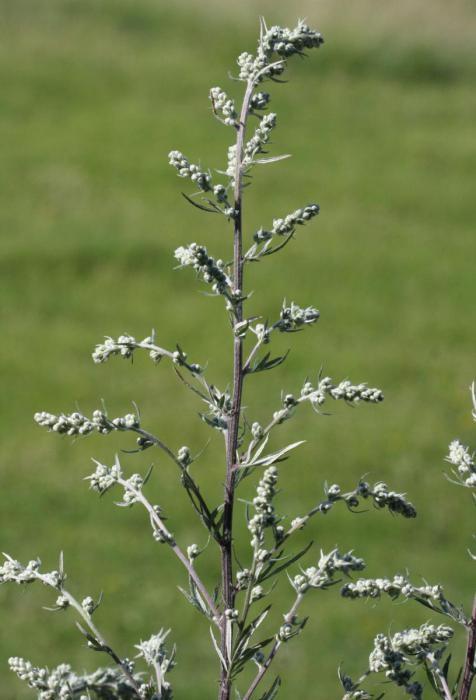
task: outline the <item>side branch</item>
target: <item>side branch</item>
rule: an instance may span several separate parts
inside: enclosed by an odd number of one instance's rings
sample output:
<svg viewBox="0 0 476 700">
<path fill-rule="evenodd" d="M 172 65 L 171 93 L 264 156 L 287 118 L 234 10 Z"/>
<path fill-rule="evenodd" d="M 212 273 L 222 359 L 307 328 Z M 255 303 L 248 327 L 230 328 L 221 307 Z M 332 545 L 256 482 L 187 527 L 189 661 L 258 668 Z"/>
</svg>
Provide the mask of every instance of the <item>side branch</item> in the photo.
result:
<svg viewBox="0 0 476 700">
<path fill-rule="evenodd" d="M 178 467 L 182 476 L 182 483 L 188 494 L 193 506 L 204 523 L 207 529 L 213 536 L 215 540 L 220 541 L 220 534 L 215 523 L 215 518 L 202 495 L 199 487 L 188 471 L 185 465 L 161 439 L 149 432 L 139 427 L 134 427 L 130 429 L 138 434 L 144 439 L 145 443 L 154 444 L 162 450 Z"/>
<path fill-rule="evenodd" d="M 243 697 L 242 700 L 249 700 L 267 672 L 279 649 L 283 641 L 278 634 L 272 648 L 266 659 L 260 667 L 248 690 Z M 296 619 L 296 614 L 299 606 L 303 598 L 303 594 L 298 594 L 292 607 L 284 617 L 285 624 L 293 624 Z"/>
<path fill-rule="evenodd" d="M 173 536 L 168 530 L 160 516 L 149 501 L 146 498 L 140 490 L 136 489 L 122 479 L 118 479 L 118 483 L 127 488 L 134 495 L 135 499 L 143 505 L 149 514 L 152 525 L 156 527 L 165 540 L 170 546 L 174 553 L 184 566 L 206 603 L 215 624 L 219 624 L 220 615 L 211 597 L 192 563 L 187 557 L 176 542 Z"/>
<path fill-rule="evenodd" d="M 78 623 L 78 628 L 88 639 L 90 645 L 95 649 L 99 651 L 103 651 L 111 657 L 118 667 L 120 667 L 126 677 L 133 688 L 138 698 L 140 698 L 140 689 L 128 665 L 127 660 L 121 659 L 111 646 L 107 642 L 94 623 L 91 616 L 83 607 L 66 589 L 62 589 L 61 594 L 82 618 L 94 635 L 94 639 L 89 639 L 89 635 Z"/>
</svg>

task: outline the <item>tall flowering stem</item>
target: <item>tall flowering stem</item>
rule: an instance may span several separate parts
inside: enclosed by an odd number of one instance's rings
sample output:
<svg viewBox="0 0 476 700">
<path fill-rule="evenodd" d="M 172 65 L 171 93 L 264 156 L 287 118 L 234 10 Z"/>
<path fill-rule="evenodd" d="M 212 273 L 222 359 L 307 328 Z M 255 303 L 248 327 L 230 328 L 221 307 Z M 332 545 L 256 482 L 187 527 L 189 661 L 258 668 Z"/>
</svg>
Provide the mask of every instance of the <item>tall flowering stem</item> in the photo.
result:
<svg viewBox="0 0 476 700">
<path fill-rule="evenodd" d="M 237 459 L 238 438 L 244 374 L 243 359 L 243 339 L 235 334 L 233 352 L 233 395 L 231 415 L 229 419 L 226 435 L 226 474 L 224 492 L 223 530 L 221 543 L 223 600 L 226 609 L 233 609 L 235 593 L 233 584 L 232 549 L 233 514 L 235 479 L 235 470 Z M 242 155 L 251 98 L 255 82 L 250 79 L 245 92 L 236 136 L 236 162 L 234 190 L 234 245 L 233 268 L 233 291 L 240 299 L 243 286 L 243 272 L 244 264 L 242 252 L 243 247 L 242 212 Z M 227 670 L 222 667 L 219 696 L 220 700 L 229 700 L 231 689 L 231 683 Z M 221 624 L 221 652 L 226 657 L 226 643 L 228 620 L 224 614 Z M 240 323 L 243 319 L 243 302 L 239 300 L 235 307 L 235 322 Z"/>
<path fill-rule="evenodd" d="M 473 601 L 473 606 L 471 619 L 469 623 L 469 627 L 467 647 L 462 685 L 460 691 L 459 700 L 468 700 L 470 693 L 476 670 L 475 665 L 476 639 L 476 594 Z"/>
<path fill-rule="evenodd" d="M 116 356 L 131 360 L 136 353 L 145 351 L 157 366 L 162 360 L 172 362 L 177 377 L 207 408 L 197 415 L 210 429 L 220 432 L 225 442 L 224 498 L 219 504 L 210 503 L 198 483 L 193 464 L 200 456 L 185 445 L 174 450 L 154 432 L 143 429 L 139 410 L 110 419 L 104 406 L 89 417 L 79 412 L 58 414 L 41 411 L 35 414 L 37 424 L 56 434 L 77 438 L 95 434 L 132 433 L 136 440 L 135 454 L 158 447 L 179 469 L 180 483 L 209 536 L 206 544 L 184 544 L 172 533 L 173 512 L 150 500 L 146 487 L 153 470 L 126 476 L 118 456 L 110 467 L 94 459 L 95 471 L 85 478 L 100 497 L 112 489 L 122 491 L 121 508 L 143 507 L 148 515 L 154 540 L 172 550 L 187 572 L 188 588 L 179 588 L 189 603 L 206 619 L 220 664 L 217 700 L 230 700 L 233 690 L 241 700 L 254 700 L 257 690 L 261 700 L 273 700 L 282 681 L 277 676 L 263 695 L 263 686 L 280 648 L 302 633 L 308 618 L 299 616 L 309 590 L 325 590 L 366 567 L 364 560 L 350 552 L 322 551 L 315 565 L 302 565 L 299 572 L 291 573 L 311 548 L 312 541 L 298 551 L 288 549 L 294 534 L 303 529 L 312 517 L 328 513 L 338 501 L 354 513 L 364 501 L 405 518 L 414 518 L 417 512 L 409 500 L 380 480 L 372 484 L 360 479 L 355 489 L 345 492 L 338 484 L 324 485 L 324 499 L 308 505 L 303 515 L 290 518 L 277 510 L 279 463 L 289 458 L 305 441 L 294 439 L 289 445 L 270 446 L 271 432 L 295 416 L 300 406 L 309 405 L 319 415 L 330 402 L 376 405 L 384 399 L 381 389 L 348 380 L 336 381 L 322 373 L 306 380 L 297 394 L 282 392 L 281 403 L 264 424 L 243 415 L 242 397 L 245 377 L 278 368 L 288 355 L 274 356 L 266 348 L 279 333 L 296 333 L 316 323 L 321 313 L 313 306 L 284 300 L 272 322 L 245 313 L 244 266 L 281 251 L 294 237 L 297 230 L 319 214 L 319 204 L 307 203 L 245 237 L 243 229 L 243 196 L 245 180 L 254 166 L 280 161 L 288 155 L 268 156 L 268 147 L 278 117 L 267 109 L 271 96 L 260 89 L 264 81 L 279 82 L 291 56 L 305 58 L 307 50 L 320 47 L 323 37 L 300 20 L 294 28 L 267 27 L 263 19 L 256 54 L 241 53 L 237 61 L 244 93 L 240 109 L 221 87 L 213 87 L 210 92 L 213 115 L 234 134 L 234 142 L 229 148 L 224 183 L 214 182 L 215 174 L 177 150 L 169 152 L 169 161 L 180 177 L 189 179 L 196 190 L 184 198 L 199 210 L 224 216 L 233 232 L 232 263 L 213 257 L 205 246 L 193 242 L 177 247 L 174 255 L 180 268 L 192 268 L 215 296 L 222 296 L 232 327 L 233 378 L 223 390 L 209 380 L 207 367 L 190 361 L 178 343 L 174 351 L 157 344 L 155 331 L 141 341 L 128 334 L 107 338 L 94 349 L 93 360 L 99 365 Z M 164 644 L 169 632 L 163 627 L 134 647 L 147 670 L 135 672 L 135 660 L 119 657 L 101 636 L 91 617 L 99 604 L 89 596 L 79 603 L 63 587 L 63 571 L 40 575 L 36 559 L 24 567 L 8 556 L 0 571 L 0 583 L 42 581 L 60 592 L 54 611 L 74 607 L 88 629 L 81 628 L 91 649 L 106 652 L 117 666 L 80 677 L 64 664 L 50 671 L 16 656 L 9 663 L 17 675 L 46 696 L 83 700 L 85 688 L 95 698 L 139 698 L 143 700 L 172 700 L 172 687 L 164 675 L 175 666 L 175 646 L 169 654 Z M 340 673 L 346 700 L 369 700 L 373 696 L 359 688 L 371 672 L 382 672 L 416 700 L 421 700 L 422 686 L 414 677 L 413 665 L 425 666 L 443 700 L 453 700 L 448 683 L 448 663 L 440 664 L 453 631 L 450 627 L 426 624 L 392 636 L 377 635 L 368 670 L 357 682 Z M 468 700 L 473 677 L 476 640 L 476 604 L 471 618 L 444 597 L 441 586 L 413 586 L 405 576 L 397 575 L 390 579 L 361 579 L 345 584 L 340 591 L 345 598 L 377 598 L 384 594 L 412 599 L 470 629 L 465 668 L 459 700 Z M 241 481 L 259 474 L 255 495 L 244 512 L 250 547 L 234 573 L 234 504 Z M 469 488 L 476 488 L 476 468 L 472 454 L 458 441 L 452 441 L 448 458 L 458 482 Z M 287 576 L 293 590 L 293 601 L 272 632 L 264 633 L 261 624 L 274 618 L 270 598 L 277 577 Z M 219 579 L 210 591 L 202 578 L 199 557 L 210 542 L 221 565 Z M 235 685 L 244 668 L 256 665 L 258 670 L 247 681 L 248 689 L 241 695 Z M 250 116 L 258 122 L 251 135 L 246 133 Z"/>
</svg>

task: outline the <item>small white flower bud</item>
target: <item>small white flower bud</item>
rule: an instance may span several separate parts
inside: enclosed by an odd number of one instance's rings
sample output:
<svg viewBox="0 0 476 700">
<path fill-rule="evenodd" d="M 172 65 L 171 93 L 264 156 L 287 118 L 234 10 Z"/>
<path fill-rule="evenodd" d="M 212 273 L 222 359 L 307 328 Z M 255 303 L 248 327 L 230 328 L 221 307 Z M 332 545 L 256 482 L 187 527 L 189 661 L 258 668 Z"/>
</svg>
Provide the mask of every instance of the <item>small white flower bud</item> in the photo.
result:
<svg viewBox="0 0 476 700">
<path fill-rule="evenodd" d="M 56 602 L 56 606 L 59 608 L 64 609 L 68 608 L 70 604 L 68 599 L 65 595 L 61 595 L 57 597 Z"/>
<path fill-rule="evenodd" d="M 189 560 L 192 561 L 198 557 L 200 553 L 200 552 L 199 548 L 197 544 L 192 544 L 187 547 L 187 555 Z"/>
<path fill-rule="evenodd" d="M 97 606 L 96 605 L 92 597 L 88 596 L 82 600 L 81 605 L 84 611 L 90 615 L 93 613 Z"/>
<path fill-rule="evenodd" d="M 259 585 L 252 587 L 250 599 L 252 603 L 253 602 L 257 601 L 260 599 L 264 596 L 264 590 L 262 586 Z"/>
</svg>

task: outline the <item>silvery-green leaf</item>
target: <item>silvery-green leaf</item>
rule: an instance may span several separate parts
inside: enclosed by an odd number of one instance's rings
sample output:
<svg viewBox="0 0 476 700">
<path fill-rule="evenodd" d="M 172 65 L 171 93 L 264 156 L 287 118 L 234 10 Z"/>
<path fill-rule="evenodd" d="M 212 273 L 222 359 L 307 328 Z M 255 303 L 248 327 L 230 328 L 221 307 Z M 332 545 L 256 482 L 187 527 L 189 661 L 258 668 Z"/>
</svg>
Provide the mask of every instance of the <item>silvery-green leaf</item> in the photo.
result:
<svg viewBox="0 0 476 700">
<path fill-rule="evenodd" d="M 266 164 L 280 161 L 291 157 L 292 154 L 283 154 L 283 155 L 265 158 L 255 159 L 254 158 L 253 163 L 258 164 Z"/>
<path fill-rule="evenodd" d="M 226 673 L 228 671 L 227 664 L 224 658 L 217 642 L 213 633 L 213 631 L 211 627 L 210 628 L 210 633 L 215 650 L 219 658 L 223 668 Z"/>
<path fill-rule="evenodd" d="M 242 464 L 239 468 L 244 468 L 250 466 L 270 466 L 286 458 L 285 456 L 294 449 L 306 442 L 303 440 L 293 443 L 292 443 L 282 449 L 258 459 L 252 458 L 249 463 Z"/>
</svg>

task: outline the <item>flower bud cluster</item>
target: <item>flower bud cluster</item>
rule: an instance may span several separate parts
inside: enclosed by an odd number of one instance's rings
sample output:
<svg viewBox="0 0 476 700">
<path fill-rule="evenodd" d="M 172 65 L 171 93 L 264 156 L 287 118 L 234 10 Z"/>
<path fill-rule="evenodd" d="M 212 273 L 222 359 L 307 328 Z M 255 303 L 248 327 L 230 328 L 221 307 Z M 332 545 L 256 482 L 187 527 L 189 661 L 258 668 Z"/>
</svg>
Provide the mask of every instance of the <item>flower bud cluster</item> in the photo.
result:
<svg viewBox="0 0 476 700">
<path fill-rule="evenodd" d="M 380 508 L 388 508 L 389 511 L 394 513 L 401 514 L 403 517 L 410 518 L 416 517 L 416 510 L 412 504 L 406 499 L 404 494 L 400 494 L 389 490 L 387 485 L 383 482 L 377 482 L 372 489 L 371 495 L 376 506 Z"/>
<path fill-rule="evenodd" d="M 365 563 L 363 559 L 353 556 L 351 551 L 342 555 L 336 549 L 325 555 L 321 549 L 321 555 L 318 563 L 316 567 L 309 567 L 300 574 L 294 577 L 292 583 L 297 593 L 304 594 L 310 588 L 322 589 L 326 588 L 332 584 L 335 574 L 338 572 L 348 575 L 350 571 L 362 571 L 365 567 Z"/>
<path fill-rule="evenodd" d="M 253 55 L 248 52 L 242 52 L 237 59 L 237 63 L 239 67 L 239 79 L 244 81 L 257 80 L 256 76 L 261 68 L 263 67 Z M 270 71 L 270 76 L 273 75 Z"/>
<path fill-rule="evenodd" d="M 463 484 L 469 488 L 476 488 L 476 465 L 474 459 L 474 455 L 470 454 L 469 449 L 462 444 L 459 440 L 453 440 L 449 446 L 449 452 L 446 460 L 456 467 L 457 471 L 463 482 Z"/>
<path fill-rule="evenodd" d="M 239 612 L 237 609 L 233 608 L 227 608 L 229 609 L 225 609 L 224 614 L 225 618 L 230 621 L 237 621 L 239 617 Z"/>
<path fill-rule="evenodd" d="M 309 325 L 314 323 L 320 318 L 320 312 L 312 306 L 310 307 L 302 308 L 293 302 L 288 307 L 284 301 L 280 316 L 280 320 L 274 326 L 282 332 L 292 332 L 304 325 Z"/>
<path fill-rule="evenodd" d="M 236 211 L 229 201 L 227 190 L 225 186 L 221 184 L 218 184 L 213 187 L 213 192 L 218 204 L 220 204 L 224 207 L 220 211 L 226 216 L 230 218 L 234 218 L 236 214 Z"/>
<path fill-rule="evenodd" d="M 11 670 L 22 680 L 27 682 L 29 687 L 37 689 L 39 692 L 38 696 L 39 700 L 52 700 L 57 697 L 60 700 L 68 700 L 73 697 L 73 687 L 77 684 L 77 680 L 69 665 L 63 664 L 59 666 L 50 672 L 45 668 L 34 667 L 30 662 L 18 657 L 12 657 L 8 661 Z"/>
<path fill-rule="evenodd" d="M 264 428 L 262 427 L 260 423 L 255 421 L 252 425 L 251 428 L 251 433 L 254 441 L 261 440 L 264 436 Z"/>
<path fill-rule="evenodd" d="M 67 609 L 70 605 L 70 601 L 68 597 L 62 594 L 61 594 L 57 597 L 55 605 L 56 604 L 56 609 Z"/>
<path fill-rule="evenodd" d="M 137 344 L 135 338 L 127 334 L 123 334 L 115 340 L 107 335 L 104 344 L 97 344 L 92 356 L 95 363 L 100 363 L 104 362 L 112 355 L 116 355 L 118 354 L 125 358 L 130 358 Z"/>
<path fill-rule="evenodd" d="M 292 622 L 285 622 L 280 628 L 277 635 L 277 639 L 281 642 L 287 642 L 298 633 L 298 632 Z"/>
<path fill-rule="evenodd" d="M 140 341 L 128 334 L 123 334 L 116 339 L 106 336 L 104 343 L 98 344 L 92 354 L 93 361 L 98 364 L 105 362 L 112 356 L 119 355 L 126 359 L 131 358 L 136 348 L 145 347 L 149 350 L 149 355 L 152 360 L 158 363 L 162 359 L 163 355 L 157 347 L 148 347 L 154 344 L 154 338 L 149 336 Z"/>
<path fill-rule="evenodd" d="M 12 671 L 22 680 L 26 681 L 31 688 L 35 688 L 39 690 L 48 690 L 49 673 L 47 669 L 35 667 L 29 662 L 20 657 L 10 657 L 8 663 L 11 671 Z"/>
<path fill-rule="evenodd" d="M 284 28 L 275 25 L 265 32 L 260 42 L 260 47 L 262 51 L 270 54 L 274 52 L 281 56 L 288 57 L 295 54 L 302 54 L 305 49 L 317 48 L 323 43 L 323 39 L 319 32 L 312 30 L 304 21 L 300 20 L 294 29 Z"/>
<path fill-rule="evenodd" d="M 140 422 L 138 417 L 134 414 L 127 414 L 123 417 L 114 418 L 111 422 L 115 430 L 129 430 L 141 427 L 140 426 Z M 101 418 L 105 418 L 104 414 L 102 414 Z M 93 417 L 94 420 L 94 413 Z M 96 413 L 100 412 L 95 412 Z"/>
<path fill-rule="evenodd" d="M 270 340 L 270 328 L 265 324 L 260 323 L 251 327 L 252 332 L 256 335 L 257 339 L 260 344 L 268 344 Z"/>
<path fill-rule="evenodd" d="M 181 465 L 185 468 L 191 464 L 193 460 L 191 455 L 190 450 L 187 446 L 182 446 L 178 451 L 177 458 Z"/>
<path fill-rule="evenodd" d="M 27 683 L 29 687 L 38 690 L 38 700 L 86 700 L 91 697 L 89 691 L 100 697 L 132 697 L 133 688 L 124 677 L 123 671 L 119 668 L 101 668 L 90 674 L 79 675 L 74 672 L 68 664 L 62 664 L 51 670 L 44 668 L 35 667 L 28 661 L 19 657 L 11 657 L 8 661 L 9 667 L 19 678 Z M 151 694 L 143 696 L 151 699 Z"/>
<path fill-rule="evenodd" d="M 199 374 L 203 371 L 200 365 L 196 363 L 187 363 L 187 354 L 180 348 L 179 348 L 171 354 L 171 358 L 173 363 L 179 366 L 185 366 L 188 370 L 194 374 Z"/>
<path fill-rule="evenodd" d="M 291 418 L 293 414 L 292 408 L 296 405 L 294 403 L 293 406 L 285 405 L 283 409 L 278 410 L 273 413 L 273 421 L 276 425 L 280 425 Z M 288 398 L 293 395 L 287 395 Z"/>
<path fill-rule="evenodd" d="M 172 545 L 174 542 L 174 538 L 173 534 L 164 529 L 153 522 L 151 522 L 153 530 L 153 537 L 156 542 L 163 544 L 167 544 Z M 155 505 L 154 509 L 160 514 L 160 507 Z"/>
<path fill-rule="evenodd" d="M 108 467 L 95 460 L 96 468 L 92 474 L 84 479 L 90 481 L 90 488 L 101 495 L 107 492 L 111 487 L 115 485 L 122 476 L 122 470 L 118 458 L 111 467 Z"/>
<path fill-rule="evenodd" d="M 90 482 L 90 488 L 101 495 L 104 494 L 116 484 L 119 484 L 124 490 L 122 501 L 116 505 L 125 506 L 130 506 L 137 502 L 140 498 L 140 493 L 144 485 L 144 478 L 139 474 L 133 474 L 129 479 L 125 480 L 122 475 L 122 470 L 118 459 L 116 455 L 115 463 L 109 467 L 93 459 L 96 464 L 96 468 L 92 475 L 84 478 Z"/>
<path fill-rule="evenodd" d="M 425 623 L 418 629 L 411 628 L 395 634 L 392 638 L 392 646 L 396 649 L 402 650 L 405 654 L 416 655 L 430 651 L 431 646 L 437 644 L 445 644 L 453 637 L 454 633 L 452 628 L 443 624 L 436 626 L 429 623 Z"/>
<path fill-rule="evenodd" d="M 367 499 L 371 498 L 376 506 L 380 508 L 387 508 L 390 512 L 402 515 L 403 517 L 410 518 L 416 517 L 416 510 L 412 503 L 408 501 L 405 495 L 389 490 L 388 486 L 383 482 L 377 482 L 372 486 L 364 480 L 360 480 L 356 489 L 352 492 L 342 493 L 341 487 L 337 484 L 333 484 L 325 489 L 327 500 L 322 502 L 316 507 L 315 512 L 319 512 L 325 514 L 339 501 L 344 501 L 350 509 L 354 509 L 360 505 L 360 498 Z"/>
<path fill-rule="evenodd" d="M 70 436 L 83 435 L 87 435 L 95 431 L 101 434 L 108 434 L 115 430 L 131 430 L 139 427 L 140 423 L 138 417 L 134 414 L 130 414 L 110 420 L 103 411 L 97 410 L 93 412 L 91 420 L 77 411 L 71 414 L 61 414 L 57 415 L 42 411 L 35 413 L 34 418 L 37 424 L 50 430 L 62 434 L 66 434 Z"/>
<path fill-rule="evenodd" d="M 148 640 L 141 642 L 136 647 L 139 651 L 137 658 L 142 657 L 149 666 L 158 667 L 163 675 L 174 668 L 175 664 L 174 658 L 175 656 L 175 646 L 170 656 L 165 646 L 165 641 L 170 631 L 161 629 L 157 634 L 151 636 Z"/>
<path fill-rule="evenodd" d="M 242 160 L 242 169 L 245 170 L 253 165 L 253 160 L 256 155 L 264 152 L 264 146 L 269 142 L 271 131 L 276 125 L 276 113 L 270 113 L 262 117 L 259 125 L 256 129 L 254 134 L 248 142 L 244 145 Z M 237 151 L 236 144 L 232 144 L 228 149 L 227 168 L 226 175 L 231 178 L 231 183 L 233 187 L 236 173 L 237 161 Z"/>
<path fill-rule="evenodd" d="M 249 569 L 246 568 L 241 570 L 237 571 L 236 578 L 236 589 L 242 591 L 240 590 L 245 590 L 248 588 L 251 578 L 251 573 Z"/>
<path fill-rule="evenodd" d="M 225 263 L 221 260 L 216 260 L 208 254 L 206 247 L 193 243 L 185 247 L 180 247 L 175 250 L 175 257 L 179 262 L 181 267 L 193 267 L 203 278 L 206 283 L 212 284 L 213 291 L 217 294 L 223 294 L 228 297 L 232 287 L 230 279 L 225 272 Z"/>
<path fill-rule="evenodd" d="M 19 584 L 27 584 L 38 580 L 47 585 L 56 589 L 60 590 L 64 580 L 64 576 L 57 570 L 45 573 L 40 573 L 41 559 L 32 560 L 25 566 L 5 553 L 5 560 L 0 567 L 0 584 L 11 582 Z"/>
<path fill-rule="evenodd" d="M 260 82 L 266 78 L 272 78 L 282 74 L 285 68 L 285 59 L 295 54 L 303 55 L 306 49 L 317 48 L 323 43 L 323 39 L 319 32 L 312 31 L 306 23 L 300 20 L 294 29 L 273 26 L 269 30 L 264 26 L 258 45 L 256 57 L 248 53 L 243 53 L 239 56 L 237 61 L 240 69 L 239 78 L 245 81 L 251 80 Z M 273 63 L 274 54 L 283 59 L 280 63 Z"/>
<path fill-rule="evenodd" d="M 248 521 L 248 529 L 252 535 L 251 546 L 256 549 L 263 544 L 266 528 L 275 526 L 277 522 L 277 517 L 274 509 L 273 500 L 276 494 L 276 486 L 278 479 L 278 470 L 274 465 L 265 470 L 262 478 L 259 482 L 257 489 L 257 494 L 253 501 L 255 512 L 254 516 Z"/>
<path fill-rule="evenodd" d="M 92 615 L 96 609 L 97 609 L 98 605 L 91 596 L 87 596 L 82 600 L 81 605 L 83 609 L 88 615 Z"/>
<path fill-rule="evenodd" d="M 174 150 L 169 153 L 169 164 L 176 168 L 180 177 L 186 178 L 190 178 L 192 182 L 196 184 L 201 191 L 206 192 L 210 191 L 211 187 L 211 177 L 209 173 L 200 170 L 199 166 L 190 163 L 188 159 L 178 150 Z"/>
<path fill-rule="evenodd" d="M 124 491 L 122 505 L 132 505 L 137 502 L 138 498 L 138 494 L 141 490 L 144 484 L 144 480 L 142 476 L 138 473 L 134 474 L 127 480 L 120 484 L 124 487 Z"/>
<path fill-rule="evenodd" d="M 290 235 L 294 232 L 296 225 L 303 225 L 319 214 L 320 208 L 318 204 L 310 204 L 306 206 L 298 209 L 283 218 L 278 218 L 273 220 L 273 225 L 271 230 L 259 229 L 254 235 L 255 242 L 259 243 L 270 240 L 276 236 L 286 236 Z"/>
<path fill-rule="evenodd" d="M 262 110 L 266 109 L 269 103 L 270 99 L 270 94 L 265 92 L 257 92 L 251 97 L 250 104 L 250 110 Z"/>
<path fill-rule="evenodd" d="M 276 127 L 277 117 L 275 113 L 271 112 L 268 114 L 264 115 L 250 140 L 246 143 L 244 148 L 243 163 L 246 166 L 251 164 L 253 159 L 256 154 L 264 152 L 263 148 L 269 141 L 271 135 L 271 131 Z"/>
<path fill-rule="evenodd" d="M 327 396 L 335 400 L 343 399 L 345 401 L 352 404 L 356 404 L 361 401 L 373 403 L 380 403 L 384 398 L 382 390 L 375 388 L 370 388 L 364 383 L 357 385 L 353 385 L 350 381 L 345 380 L 335 385 L 330 377 L 325 377 L 319 380 L 317 387 L 314 387 L 308 380 L 304 385 L 301 391 L 301 400 L 309 400 L 313 407 L 317 409 L 324 404 Z"/>
<path fill-rule="evenodd" d="M 227 164 L 226 175 L 231 178 L 230 183 L 234 187 L 236 173 L 237 161 L 237 149 L 236 144 L 233 144 L 227 148 Z"/>
<path fill-rule="evenodd" d="M 282 402 L 284 407 L 289 409 L 293 408 L 298 405 L 299 402 L 296 399 L 294 395 L 289 393 L 290 394 L 285 394 L 282 398 Z"/>
<path fill-rule="evenodd" d="M 17 561 L 5 554 L 5 560 L 2 566 L 0 566 L 0 585 L 7 582 L 24 583 L 30 583 L 38 579 L 39 568 L 41 563 L 39 559 L 33 560 L 28 563 L 26 567 L 23 567 L 20 562 Z"/>
<path fill-rule="evenodd" d="M 421 600 L 425 602 L 440 604 L 445 601 L 443 589 L 440 585 L 431 586 L 426 584 L 422 586 L 414 586 L 405 575 L 396 575 L 391 579 L 386 578 L 368 579 L 358 579 L 357 581 L 346 583 L 341 590 L 341 596 L 353 599 L 360 598 L 380 598 L 382 594 L 387 594 L 393 601 L 402 596 L 403 598 Z"/>
<path fill-rule="evenodd" d="M 76 435 L 86 435 L 90 433 L 94 430 L 94 424 L 84 416 L 78 412 L 67 415 L 63 414 L 57 415 L 42 411 L 34 414 L 34 419 L 37 424 L 41 426 L 46 427 L 50 430 L 61 434 Z"/>
<path fill-rule="evenodd" d="M 303 529 L 307 521 L 307 517 L 303 517 L 297 516 L 292 520 L 290 526 L 291 524 L 290 530 L 295 531 Z"/>
<path fill-rule="evenodd" d="M 369 671 L 375 673 L 384 672 L 387 679 L 406 688 L 406 692 L 415 700 L 421 700 L 423 688 L 418 682 L 409 683 L 414 673 L 404 666 L 413 661 L 408 657 L 416 657 L 417 663 L 424 661 L 426 657 L 434 653 L 433 647 L 443 645 L 443 649 L 453 635 L 453 630 L 445 625 L 435 626 L 426 622 L 418 629 L 412 628 L 405 630 L 390 637 L 382 634 L 377 635 L 374 641 L 374 648 L 369 657 Z"/>
<path fill-rule="evenodd" d="M 190 561 L 194 561 L 200 554 L 200 550 L 197 544 L 192 544 L 187 547 L 187 556 L 189 560 Z"/>
<path fill-rule="evenodd" d="M 233 100 L 219 87 L 213 87 L 210 91 L 210 97 L 214 114 L 226 125 L 231 126 L 235 126 L 238 117 Z"/>
<path fill-rule="evenodd" d="M 257 601 L 263 598 L 265 594 L 263 587 L 261 585 L 257 585 L 252 588 L 251 592 L 250 601 L 252 603 Z"/>
</svg>

